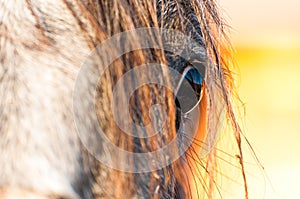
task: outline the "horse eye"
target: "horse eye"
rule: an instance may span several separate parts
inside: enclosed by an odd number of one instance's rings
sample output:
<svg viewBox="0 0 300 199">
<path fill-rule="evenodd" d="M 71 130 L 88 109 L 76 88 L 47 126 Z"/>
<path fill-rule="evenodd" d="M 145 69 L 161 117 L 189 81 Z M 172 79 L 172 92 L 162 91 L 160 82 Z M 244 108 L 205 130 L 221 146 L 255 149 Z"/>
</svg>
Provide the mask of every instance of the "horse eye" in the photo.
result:
<svg viewBox="0 0 300 199">
<path fill-rule="evenodd" d="M 201 74 L 200 74 L 196 68 L 190 68 L 187 72 L 185 76 L 185 77 L 188 81 L 194 90 L 196 95 L 197 95 L 198 100 L 201 100 L 202 87 L 203 83 L 203 78 Z"/>
<path fill-rule="evenodd" d="M 182 73 L 182 76 L 179 82 L 177 89 L 175 102 L 176 102 L 177 109 L 181 109 L 179 110 L 184 114 L 186 114 L 193 110 L 199 103 L 201 101 L 202 93 L 203 81 L 203 77 L 201 74 L 195 67 L 191 66 L 187 66 Z"/>
</svg>

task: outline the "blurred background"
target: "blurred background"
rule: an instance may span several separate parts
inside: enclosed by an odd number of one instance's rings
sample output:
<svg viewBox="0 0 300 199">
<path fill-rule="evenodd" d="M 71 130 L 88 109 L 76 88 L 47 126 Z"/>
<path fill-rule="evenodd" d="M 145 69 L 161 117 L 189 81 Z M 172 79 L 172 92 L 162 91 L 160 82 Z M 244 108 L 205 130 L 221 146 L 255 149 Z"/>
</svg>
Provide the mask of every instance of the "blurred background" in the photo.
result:
<svg viewBox="0 0 300 199">
<path fill-rule="evenodd" d="M 275 199 L 279 198 L 288 199 L 300 198 L 300 10 L 300 1 L 298 0 L 219 0 L 219 3 L 223 10 L 223 15 L 232 29 L 231 37 L 235 50 L 235 57 L 239 70 L 238 88 L 241 98 L 246 106 L 246 116 L 244 130 L 265 170 L 267 177 L 262 173 L 257 173 L 257 168 L 252 170 L 252 163 L 248 163 L 250 198 L 259 199 L 259 198 L 270 199 Z M 253 156 L 248 152 L 247 156 Z"/>
</svg>

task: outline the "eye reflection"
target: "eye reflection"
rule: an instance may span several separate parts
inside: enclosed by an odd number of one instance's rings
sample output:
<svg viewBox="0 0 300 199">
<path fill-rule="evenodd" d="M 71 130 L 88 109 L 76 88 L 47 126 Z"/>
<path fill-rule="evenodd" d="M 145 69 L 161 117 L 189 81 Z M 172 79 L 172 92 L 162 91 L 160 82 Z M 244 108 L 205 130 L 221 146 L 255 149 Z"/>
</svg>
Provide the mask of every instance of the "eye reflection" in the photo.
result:
<svg viewBox="0 0 300 199">
<path fill-rule="evenodd" d="M 191 111 L 198 105 L 201 100 L 202 96 L 203 78 L 201 74 L 195 67 L 191 66 L 187 66 L 182 73 L 182 76 L 178 84 L 177 89 L 175 101 L 177 110 L 181 112 L 183 114 L 187 114 Z M 192 87 L 194 96 L 192 96 L 188 87 Z M 184 103 L 184 106 L 180 105 L 179 102 Z M 196 95 L 196 100 L 195 98 Z"/>
</svg>

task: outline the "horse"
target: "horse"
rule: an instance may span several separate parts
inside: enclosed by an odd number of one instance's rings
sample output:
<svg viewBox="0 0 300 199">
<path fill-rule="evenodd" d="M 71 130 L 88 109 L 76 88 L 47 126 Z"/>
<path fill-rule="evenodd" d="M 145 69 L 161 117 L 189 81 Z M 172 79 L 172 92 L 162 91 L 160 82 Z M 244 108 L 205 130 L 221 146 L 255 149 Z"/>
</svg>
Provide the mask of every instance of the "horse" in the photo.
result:
<svg viewBox="0 0 300 199">
<path fill-rule="evenodd" d="M 226 50 L 226 37 L 224 25 L 215 2 L 211 0 L 105 0 L 100 1 L 84 0 L 16 0 L 0 1 L 0 150 L 0 198 L 176 198 L 197 198 L 202 197 L 213 198 L 216 186 L 217 149 L 215 145 L 224 124 L 231 127 L 238 154 L 240 170 L 244 182 L 245 198 L 248 198 L 247 186 L 241 146 L 241 131 L 233 109 L 235 88 L 231 71 L 230 52 Z M 172 142 L 175 138 L 174 147 L 157 156 L 150 155 Z M 132 70 L 137 71 L 131 74 L 115 93 L 114 87 Z M 121 150 L 137 156 L 122 156 Z M 104 137 L 99 138 L 98 129 L 100 125 Z M 193 94 L 191 106 L 184 106 Z M 189 87 L 193 91 L 191 95 L 185 92 Z M 190 131 L 194 133 L 192 137 L 187 135 Z M 150 47 L 144 48 L 146 44 L 151 43 Z M 147 84 L 138 84 L 143 80 Z M 196 116 L 190 116 L 197 110 Z M 88 66 L 86 72 L 83 66 Z"/>
</svg>

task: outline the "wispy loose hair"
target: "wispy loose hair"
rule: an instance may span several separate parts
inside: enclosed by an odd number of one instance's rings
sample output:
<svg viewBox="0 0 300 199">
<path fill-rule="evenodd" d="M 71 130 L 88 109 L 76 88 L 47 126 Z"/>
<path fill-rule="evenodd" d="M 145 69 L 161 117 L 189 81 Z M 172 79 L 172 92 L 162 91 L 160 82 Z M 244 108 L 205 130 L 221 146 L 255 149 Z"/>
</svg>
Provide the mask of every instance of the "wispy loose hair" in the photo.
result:
<svg viewBox="0 0 300 199">
<path fill-rule="evenodd" d="M 204 197 L 213 198 L 216 191 L 218 192 L 217 177 L 222 168 L 217 168 L 219 159 L 226 153 L 216 146 L 208 150 L 205 157 L 201 157 L 201 150 L 209 145 L 214 145 L 224 123 L 232 127 L 230 132 L 234 135 L 234 140 L 228 138 L 229 143 L 236 144 L 238 155 L 229 155 L 239 158 L 239 167 L 244 185 L 246 199 L 248 195 L 241 143 L 241 130 L 237 121 L 233 107 L 237 97 L 231 69 L 231 56 L 226 37 L 226 27 L 215 2 L 211 0 L 62 0 L 53 1 L 25 0 L 0 3 L 0 13 L 4 13 L 0 22 L 0 84 L 0 94 L 7 105 L 1 104 L 0 123 L 0 147 L 7 160 L 0 160 L 0 165 L 6 165 L 0 182 L 0 186 L 14 186 L 54 195 L 64 194 L 70 197 L 97 198 L 159 198 Z M 134 174 L 118 171 L 101 164 L 88 153 L 77 137 L 72 119 L 72 90 L 78 69 L 90 52 L 99 44 L 115 34 L 134 29 L 152 27 L 178 30 L 187 35 L 204 47 L 205 52 L 200 52 L 207 57 L 206 78 L 203 100 L 201 102 L 201 130 L 186 153 L 180 159 L 163 169 L 147 173 Z M 122 56 L 106 71 L 97 88 L 96 99 L 97 116 L 107 136 L 114 144 L 128 151 L 139 153 L 147 151 L 154 151 L 170 142 L 176 135 L 176 116 L 173 94 L 155 85 L 142 87 L 134 93 L 131 103 L 136 112 L 131 116 L 140 123 L 150 122 L 147 113 L 152 104 L 162 103 L 168 114 L 167 127 L 154 138 L 144 139 L 135 139 L 123 133 L 112 120 L 113 116 L 109 106 L 113 87 L 124 74 L 135 66 L 153 62 L 168 65 L 173 62 L 173 67 L 182 64 L 170 54 L 158 49 L 135 50 Z M 61 180 L 61 188 L 48 182 L 46 173 L 41 179 L 43 183 L 36 181 L 29 185 L 17 175 L 27 179 L 31 176 L 40 177 L 46 170 L 40 169 L 42 165 L 36 164 L 39 169 L 34 170 L 30 164 L 22 164 L 17 161 L 29 162 L 27 155 L 34 154 L 34 150 L 40 150 L 46 163 L 51 162 L 51 168 L 58 177 L 48 179 Z M 150 71 L 141 78 L 147 79 L 149 75 L 155 77 L 160 81 L 166 80 L 171 81 L 168 71 Z M 37 126 L 33 116 L 55 119 L 43 121 L 43 125 Z M 19 137 L 20 142 L 14 142 L 20 148 L 13 148 L 11 142 L 21 131 L 26 132 Z M 46 138 L 51 135 L 51 139 L 39 138 L 52 144 L 40 144 L 37 138 L 41 131 Z M 129 45 L 138 46 L 142 39 L 136 36 Z M 99 55 L 99 59 L 94 60 L 96 67 L 101 67 L 103 55 Z M 152 37 L 154 43 L 162 45 L 161 38 Z M 16 172 L 10 180 L 10 167 L 14 167 Z M 190 139 L 182 133 L 183 144 Z M 28 169 L 28 174 L 21 175 L 23 169 Z M 60 176 L 65 176 L 70 182 L 63 181 Z M 50 78 L 42 81 L 39 75 Z M 33 71 L 30 75 L 36 75 L 33 79 L 26 73 Z M 133 87 L 134 83 L 129 82 L 127 87 Z M 13 156 L 17 153 L 21 154 L 19 158 Z M 67 148 L 58 148 L 67 144 Z M 130 164 L 137 164 L 133 159 Z M 31 149 L 26 146 L 36 146 Z M 47 193 L 47 187 L 52 193 Z M 123 107 L 118 107 L 121 111 Z"/>
</svg>

